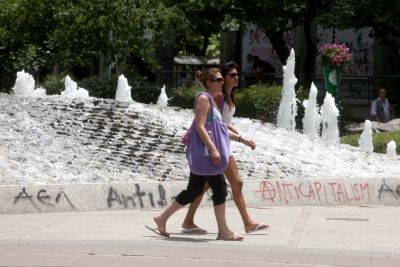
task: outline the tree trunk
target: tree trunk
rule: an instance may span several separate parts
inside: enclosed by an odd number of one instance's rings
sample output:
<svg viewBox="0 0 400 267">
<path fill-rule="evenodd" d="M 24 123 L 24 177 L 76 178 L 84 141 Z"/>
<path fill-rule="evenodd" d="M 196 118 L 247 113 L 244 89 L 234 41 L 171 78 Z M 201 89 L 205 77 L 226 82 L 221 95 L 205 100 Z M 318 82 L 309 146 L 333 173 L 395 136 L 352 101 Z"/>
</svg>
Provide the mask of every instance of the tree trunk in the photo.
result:
<svg viewBox="0 0 400 267">
<path fill-rule="evenodd" d="M 55 75 L 59 75 L 60 71 L 59 71 L 60 69 L 59 64 L 54 64 L 52 68 L 51 74 L 57 76 Z"/>
<path fill-rule="evenodd" d="M 206 55 L 206 51 L 209 44 L 209 35 L 203 35 L 203 42 L 201 52 L 201 56 L 205 56 Z"/>
<path fill-rule="evenodd" d="M 311 23 L 313 22 L 306 17 L 303 26 L 306 44 L 306 52 L 303 69 L 304 69 L 304 84 L 305 88 L 309 89 L 311 87 L 312 79 L 312 73 L 313 75 L 315 69 L 316 53 L 316 47 L 312 39 L 311 32 Z"/>
<path fill-rule="evenodd" d="M 282 64 L 282 65 L 286 65 L 287 58 L 289 57 L 290 52 L 284 40 L 282 31 L 276 32 L 265 31 L 269 39 L 279 58 Z"/>
</svg>

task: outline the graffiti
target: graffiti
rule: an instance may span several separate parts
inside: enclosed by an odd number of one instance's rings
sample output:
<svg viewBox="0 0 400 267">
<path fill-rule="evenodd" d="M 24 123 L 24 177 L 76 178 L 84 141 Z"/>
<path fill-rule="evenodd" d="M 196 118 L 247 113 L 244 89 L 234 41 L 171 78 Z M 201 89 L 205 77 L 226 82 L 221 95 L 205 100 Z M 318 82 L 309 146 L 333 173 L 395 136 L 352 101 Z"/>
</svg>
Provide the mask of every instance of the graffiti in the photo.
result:
<svg viewBox="0 0 400 267">
<path fill-rule="evenodd" d="M 110 186 L 108 191 L 107 204 L 108 208 L 112 208 L 114 203 L 116 203 L 125 208 L 133 207 L 134 208 L 148 208 L 145 204 L 149 203 L 152 208 L 156 208 L 156 203 L 160 207 L 166 206 L 167 202 L 166 197 L 165 190 L 162 185 L 158 185 L 158 200 L 156 201 L 154 199 L 154 194 L 150 192 L 146 192 L 142 191 L 139 184 L 135 184 L 135 191 L 128 195 L 118 192 L 114 187 Z"/>
<path fill-rule="evenodd" d="M 336 40 L 347 45 L 349 48 L 352 55 L 350 63 L 345 64 L 345 73 L 348 75 L 373 75 L 373 39 L 369 36 L 371 29 L 369 28 L 363 28 L 356 30 L 350 29 L 337 31 L 336 36 Z M 317 31 L 317 46 L 320 47 L 326 43 L 331 42 L 332 38 L 332 29 L 324 29 L 318 26 Z M 317 64 L 317 73 L 322 74 L 322 64 Z"/>
<path fill-rule="evenodd" d="M 254 43 L 255 43 L 259 44 L 263 42 L 267 42 L 268 40 L 265 30 L 262 28 L 251 28 L 249 31 L 249 42 L 251 47 Z"/>
<path fill-rule="evenodd" d="M 265 180 L 260 183 L 260 190 L 255 191 L 261 196 L 262 201 L 269 201 L 272 203 L 279 201 L 283 204 L 288 204 L 292 201 L 297 202 L 300 200 L 310 202 L 316 202 L 328 204 L 346 203 L 353 202 L 359 202 L 363 200 L 370 200 L 370 192 L 368 183 L 354 183 L 326 182 L 311 181 L 309 182 L 301 182 L 297 184 L 293 184 L 292 182 L 274 181 L 272 182 Z"/>
<path fill-rule="evenodd" d="M 128 208 L 150 208 L 165 207 L 168 203 L 166 195 L 166 191 L 161 184 L 158 185 L 156 193 L 152 192 L 146 192 L 141 189 L 139 184 L 135 184 L 135 191 L 127 194 L 122 193 L 115 188 L 110 185 L 107 196 L 107 207 L 112 209 L 113 205 L 119 205 L 119 207 Z M 228 195 L 226 200 L 229 201 L 233 200 L 232 192 L 229 184 L 227 190 Z M 212 193 L 208 189 L 207 194 L 206 201 L 212 201 Z M 172 201 L 176 196 L 171 196 Z"/>
<path fill-rule="evenodd" d="M 270 41 L 264 29 L 256 26 L 257 25 L 249 25 L 246 30 L 242 40 L 242 65 L 246 62 L 245 58 L 247 54 L 257 55 L 260 59 L 269 63 L 273 66 L 279 74 L 282 70 L 282 65 L 277 54 Z M 293 47 L 293 35 L 292 31 L 288 31 L 283 33 L 283 38 L 286 45 L 289 49 Z"/>
<path fill-rule="evenodd" d="M 49 195 L 45 189 L 41 189 L 37 192 L 36 197 L 35 197 L 27 192 L 25 187 L 23 187 L 21 192 L 16 196 L 15 195 L 13 205 L 15 206 L 18 202 L 22 202 L 26 201 L 30 202 L 33 207 L 39 211 L 41 211 L 40 205 L 51 207 L 54 207 L 60 202 L 61 198 L 65 199 L 65 200 L 69 205 L 72 209 L 76 209 L 76 208 L 70 200 L 67 195 L 63 190 L 62 188 L 59 188 L 58 192 L 53 201 L 51 196 Z"/>
<path fill-rule="evenodd" d="M 382 184 L 379 190 L 378 191 L 378 198 L 380 199 L 383 194 L 390 194 L 388 195 L 394 196 L 395 199 L 399 199 L 397 198 L 400 197 L 400 185 L 397 185 L 394 190 L 386 184 L 385 179 L 383 179 Z"/>
</svg>

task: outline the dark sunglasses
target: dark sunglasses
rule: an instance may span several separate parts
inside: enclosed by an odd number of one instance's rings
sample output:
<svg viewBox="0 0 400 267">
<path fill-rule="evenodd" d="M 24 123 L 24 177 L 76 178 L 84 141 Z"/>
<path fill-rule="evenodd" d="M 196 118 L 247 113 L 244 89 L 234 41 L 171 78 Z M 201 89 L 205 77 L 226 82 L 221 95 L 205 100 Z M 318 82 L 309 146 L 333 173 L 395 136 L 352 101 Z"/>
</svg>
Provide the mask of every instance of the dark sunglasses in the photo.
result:
<svg viewBox="0 0 400 267">
<path fill-rule="evenodd" d="M 215 78 L 211 79 L 211 78 L 207 80 L 209 80 L 213 82 L 223 82 L 224 80 L 224 78 Z"/>
<path fill-rule="evenodd" d="M 232 78 L 239 77 L 239 73 L 228 73 L 228 75 Z"/>
</svg>

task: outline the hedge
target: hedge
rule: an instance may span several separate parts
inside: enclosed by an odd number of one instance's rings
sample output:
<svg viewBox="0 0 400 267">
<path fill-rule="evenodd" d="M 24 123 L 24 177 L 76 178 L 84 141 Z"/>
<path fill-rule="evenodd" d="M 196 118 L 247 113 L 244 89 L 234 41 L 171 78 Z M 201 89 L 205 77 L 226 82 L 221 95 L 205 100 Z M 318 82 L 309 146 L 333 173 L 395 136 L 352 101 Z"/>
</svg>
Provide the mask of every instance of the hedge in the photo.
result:
<svg viewBox="0 0 400 267">
<path fill-rule="evenodd" d="M 275 86 L 266 88 L 260 86 L 256 86 L 248 89 L 237 90 L 235 93 L 236 108 L 236 112 L 235 116 L 252 118 L 261 120 L 267 122 L 275 123 L 279 106 L 279 102 L 281 97 L 282 86 Z M 193 87 L 191 88 L 178 88 L 174 90 L 167 90 L 167 94 L 172 97 L 169 104 L 173 106 L 177 106 L 190 109 L 193 108 L 194 100 L 195 96 L 201 89 L 197 87 Z"/>
<path fill-rule="evenodd" d="M 381 153 L 386 153 L 387 144 L 392 140 L 395 141 L 396 145 L 396 152 L 399 156 L 400 154 L 400 131 L 395 131 L 391 132 L 387 132 L 373 133 L 372 138 L 373 140 L 374 152 Z M 358 147 L 359 145 L 358 141 L 360 138 L 360 134 L 351 134 L 353 135 L 348 135 L 340 137 L 340 142 L 346 144 L 347 144 Z"/>
</svg>

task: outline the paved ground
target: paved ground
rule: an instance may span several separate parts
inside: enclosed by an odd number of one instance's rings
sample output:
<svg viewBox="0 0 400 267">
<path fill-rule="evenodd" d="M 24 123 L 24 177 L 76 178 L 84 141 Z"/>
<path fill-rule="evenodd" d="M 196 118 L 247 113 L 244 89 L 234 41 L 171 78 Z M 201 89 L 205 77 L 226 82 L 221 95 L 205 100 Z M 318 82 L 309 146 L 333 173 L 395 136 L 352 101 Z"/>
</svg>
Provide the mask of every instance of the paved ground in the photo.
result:
<svg viewBox="0 0 400 267">
<path fill-rule="evenodd" d="M 289 267 L 300 266 L 400 266 L 400 208 L 395 207 L 275 207 L 263 209 L 250 208 L 250 212 L 257 220 L 271 224 L 270 230 L 245 235 L 244 241 L 238 242 L 216 241 L 216 226 L 212 208 L 200 208 L 196 221 L 210 232 L 206 235 L 185 235 L 180 233 L 180 223 L 186 211 L 180 211 L 171 218 L 168 224 L 168 229 L 172 235 L 167 239 L 161 238 L 145 228 L 145 224 L 152 224 L 152 217 L 160 210 L 148 210 L 54 213 L 26 214 L 0 215 L 0 266 L 206 266 L 285 266 Z M 236 208 L 227 208 L 227 217 L 232 229 L 243 232 L 241 221 Z"/>
</svg>

